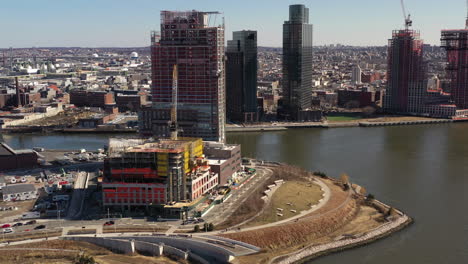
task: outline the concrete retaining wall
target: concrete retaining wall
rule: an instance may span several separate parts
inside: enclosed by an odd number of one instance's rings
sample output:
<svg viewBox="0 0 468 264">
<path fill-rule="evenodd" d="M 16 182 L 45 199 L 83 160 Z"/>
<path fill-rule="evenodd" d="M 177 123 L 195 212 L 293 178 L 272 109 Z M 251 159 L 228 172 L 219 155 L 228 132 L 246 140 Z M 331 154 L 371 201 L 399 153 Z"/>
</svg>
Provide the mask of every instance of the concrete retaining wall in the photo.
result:
<svg viewBox="0 0 468 264">
<path fill-rule="evenodd" d="M 78 241 L 82 241 L 98 245 L 108 249 L 119 253 L 128 254 L 133 254 L 135 253 L 135 249 L 134 242 L 129 240 L 112 239 L 108 238 L 94 237 L 66 237 L 63 239 Z"/>
<path fill-rule="evenodd" d="M 142 241 L 159 244 L 160 243 L 186 251 L 190 251 L 198 255 L 203 258 L 209 257 L 211 260 L 215 260 L 222 263 L 228 262 L 234 258 L 233 253 L 226 249 L 217 245 L 205 242 L 201 240 L 195 240 L 175 238 L 163 236 L 151 237 L 143 237 L 129 237 L 127 238 Z M 164 254 L 166 254 L 166 248 L 163 248 Z"/>
<path fill-rule="evenodd" d="M 188 253 L 189 259 L 195 260 L 197 263 L 206 264 L 211 264 L 210 262 L 197 255 L 192 252 L 190 252 Z"/>
<path fill-rule="evenodd" d="M 140 241 L 134 241 L 134 244 L 136 252 L 153 256 L 159 256 L 163 255 L 163 246 L 161 245 L 151 243 Z"/>
<path fill-rule="evenodd" d="M 179 249 L 166 245 L 162 244 L 164 255 L 169 255 L 176 256 L 182 259 L 186 260 L 188 257 L 188 253 Z"/>
</svg>

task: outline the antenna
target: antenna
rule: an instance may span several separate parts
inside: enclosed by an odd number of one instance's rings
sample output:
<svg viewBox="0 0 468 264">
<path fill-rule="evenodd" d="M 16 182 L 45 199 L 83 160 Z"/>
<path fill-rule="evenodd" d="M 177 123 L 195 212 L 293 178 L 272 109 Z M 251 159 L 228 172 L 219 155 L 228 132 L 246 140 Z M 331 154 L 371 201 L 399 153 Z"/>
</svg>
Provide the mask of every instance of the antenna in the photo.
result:
<svg viewBox="0 0 468 264">
<path fill-rule="evenodd" d="M 408 30 L 408 28 L 412 26 L 412 21 L 410 17 L 411 16 L 410 14 L 406 15 L 406 11 L 404 3 L 404 0 L 401 0 L 401 6 L 404 18 L 405 29 Z"/>
</svg>

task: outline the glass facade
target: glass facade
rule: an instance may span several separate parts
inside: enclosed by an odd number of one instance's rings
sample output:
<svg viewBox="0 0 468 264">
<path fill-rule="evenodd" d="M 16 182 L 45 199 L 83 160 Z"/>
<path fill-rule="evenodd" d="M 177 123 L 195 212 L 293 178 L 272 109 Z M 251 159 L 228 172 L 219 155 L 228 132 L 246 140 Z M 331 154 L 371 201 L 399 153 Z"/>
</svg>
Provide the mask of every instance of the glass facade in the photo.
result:
<svg viewBox="0 0 468 264">
<path fill-rule="evenodd" d="M 312 87 L 313 46 L 313 25 L 309 24 L 309 9 L 302 5 L 291 5 L 289 9 L 289 21 L 285 21 L 283 25 L 283 112 L 292 119 L 298 119 L 298 111 L 311 109 Z"/>
<path fill-rule="evenodd" d="M 226 100 L 227 106 L 227 117 L 232 121 L 238 121 L 242 122 L 257 121 L 257 35 L 256 31 L 244 31 L 233 32 L 233 40 L 228 41 L 226 56 L 226 90 L 227 96 Z"/>
</svg>

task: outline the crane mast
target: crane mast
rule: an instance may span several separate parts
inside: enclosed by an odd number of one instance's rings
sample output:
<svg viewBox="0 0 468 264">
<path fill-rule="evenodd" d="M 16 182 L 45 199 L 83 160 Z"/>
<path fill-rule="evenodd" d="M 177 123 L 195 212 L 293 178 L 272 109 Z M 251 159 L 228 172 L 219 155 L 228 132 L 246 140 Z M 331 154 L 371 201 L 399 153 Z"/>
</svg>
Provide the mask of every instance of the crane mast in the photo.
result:
<svg viewBox="0 0 468 264">
<path fill-rule="evenodd" d="M 467 15 L 465 23 L 465 29 L 468 29 L 468 0 L 466 1 L 467 3 L 466 7 L 467 9 Z"/>
<path fill-rule="evenodd" d="M 401 6 L 403 14 L 404 19 L 405 29 L 408 30 L 412 25 L 411 15 L 410 14 L 406 15 L 406 11 L 404 3 L 404 0 L 401 0 Z"/>
<path fill-rule="evenodd" d="M 173 69 L 172 96 L 172 100 L 170 116 L 171 116 L 170 122 L 169 126 L 172 140 L 177 140 L 178 138 L 178 134 L 177 113 L 177 109 L 178 89 L 178 69 L 176 64 L 175 63 Z"/>
</svg>

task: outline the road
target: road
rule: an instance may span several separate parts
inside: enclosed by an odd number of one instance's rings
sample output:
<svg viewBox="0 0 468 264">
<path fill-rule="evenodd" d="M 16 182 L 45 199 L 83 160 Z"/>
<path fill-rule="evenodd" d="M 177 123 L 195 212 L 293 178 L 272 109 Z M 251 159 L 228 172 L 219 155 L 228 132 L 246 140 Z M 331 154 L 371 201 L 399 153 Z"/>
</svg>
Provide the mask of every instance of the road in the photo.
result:
<svg viewBox="0 0 468 264">
<path fill-rule="evenodd" d="M 81 215 L 86 194 L 88 184 L 89 174 L 88 172 L 80 172 L 77 176 L 74 184 L 74 188 L 71 202 L 68 210 L 67 219 L 71 219 L 70 220 L 79 218 Z"/>
<path fill-rule="evenodd" d="M 211 222 L 216 225 L 224 221 L 237 210 L 238 207 L 242 205 L 249 196 L 257 187 L 262 185 L 273 173 L 271 169 L 265 167 L 261 167 L 253 166 L 256 170 L 257 175 L 248 182 L 243 185 L 240 189 L 231 191 L 231 197 L 226 201 L 219 205 L 217 205 L 203 217 L 206 222 Z M 187 228 L 188 226 L 184 227 Z"/>
</svg>

